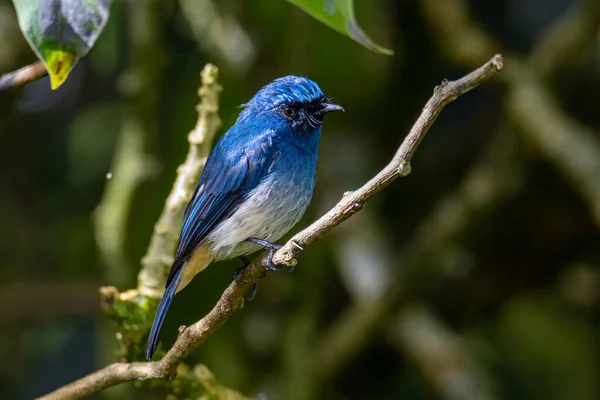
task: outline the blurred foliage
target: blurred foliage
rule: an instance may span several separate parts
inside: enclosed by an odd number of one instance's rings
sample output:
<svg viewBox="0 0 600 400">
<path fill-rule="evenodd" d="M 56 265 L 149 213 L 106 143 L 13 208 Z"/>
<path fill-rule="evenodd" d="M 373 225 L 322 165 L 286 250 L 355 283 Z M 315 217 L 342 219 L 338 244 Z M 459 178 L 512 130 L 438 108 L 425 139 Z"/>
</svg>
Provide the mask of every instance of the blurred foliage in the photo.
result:
<svg viewBox="0 0 600 400">
<path fill-rule="evenodd" d="M 395 51 L 393 58 L 379 55 L 342 36 L 284 1 L 195 0 L 197 10 L 211 10 L 211 18 L 202 22 L 185 1 L 114 1 L 106 28 L 87 57 L 81 59 L 61 88 L 52 92 L 47 78 L 0 96 L 0 263 L 0 353 L 7 362 L 0 367 L 0 392 L 8 399 L 31 399 L 116 360 L 115 324 L 101 315 L 99 295 L 88 288 L 116 284 L 121 291 L 135 287 L 139 262 L 187 148 L 186 136 L 196 121 L 198 73 L 206 62 L 215 62 L 221 69 L 223 127 L 232 126 L 242 105 L 257 89 L 278 76 L 293 74 L 309 76 L 347 112 L 327 120 L 322 138 L 316 190 L 311 207 L 296 229 L 301 229 L 331 207 L 348 190 L 357 187 L 386 164 L 438 82 L 462 75 L 466 70 L 448 60 L 435 28 L 423 13 L 423 0 L 357 1 L 354 8 L 363 28 Z M 391 337 L 389 313 L 375 321 L 376 328 L 359 344 L 359 351 L 326 379 L 316 362 L 324 342 L 349 307 L 362 305 L 365 313 L 374 311 L 371 301 L 408 268 L 421 242 L 414 239 L 435 209 L 448 209 L 439 228 L 460 222 L 459 232 L 438 246 L 426 247 L 417 269 L 428 273 L 400 283 L 409 289 L 402 300 L 420 302 L 458 340 L 459 355 L 488 382 L 490 399 L 596 399 L 599 395 L 599 347 L 600 236 L 587 199 L 582 199 L 576 183 L 526 141 L 506 110 L 506 87 L 498 81 L 467 94 L 446 109 L 415 156 L 411 175 L 388 188 L 355 217 L 303 252 L 295 272 L 271 274 L 261 284 L 257 299 L 235 315 L 191 356 L 190 365 L 205 364 L 222 384 L 248 395 L 264 392 L 269 399 L 418 399 L 451 398 L 425 374 L 431 360 L 411 358 L 408 344 Z M 511 51 L 529 63 L 547 31 L 592 1 L 556 0 L 463 2 L 476 25 L 497 39 L 497 52 Z M 92 217 L 102 198 L 120 139 L 133 121 L 143 134 L 142 148 L 149 173 L 137 182 L 124 226 L 123 263 L 108 267 L 96 243 Z M 572 55 L 555 59 L 562 64 L 540 82 L 554 97 L 558 109 L 600 142 L 600 60 L 597 25 Z M 490 182 L 506 192 L 459 222 L 449 206 L 480 193 L 481 185 L 459 190 L 488 147 L 498 133 L 510 139 L 517 150 L 502 152 L 518 183 Z M 233 261 L 209 267 L 176 297 L 163 331 L 164 344 L 172 344 L 179 326 L 196 321 L 212 307 L 240 264 Z M 0 74 L 36 61 L 19 29 L 15 11 L 10 0 L 0 0 Z M 165 391 L 129 384 L 96 396 L 100 398 L 165 399 Z M 444 382 L 464 388 L 464 375 L 449 374 Z M 446 358 L 443 370 L 453 372 L 453 358 Z M 404 307 L 398 302 L 391 314 L 401 313 Z M 433 225 L 429 236 L 442 233 Z M 463 51 L 477 44 L 465 41 Z M 597 22 L 592 11 L 585 18 Z"/>
</svg>

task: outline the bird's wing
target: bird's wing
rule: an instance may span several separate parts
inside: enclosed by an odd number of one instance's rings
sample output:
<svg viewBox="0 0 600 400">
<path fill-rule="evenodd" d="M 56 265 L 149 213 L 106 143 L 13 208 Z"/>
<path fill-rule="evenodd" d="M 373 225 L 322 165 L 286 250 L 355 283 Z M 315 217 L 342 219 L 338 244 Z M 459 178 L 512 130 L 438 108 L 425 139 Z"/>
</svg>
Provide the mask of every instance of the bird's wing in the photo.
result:
<svg viewBox="0 0 600 400">
<path fill-rule="evenodd" d="M 243 201 L 248 193 L 269 173 L 269 169 L 276 157 L 278 152 L 276 139 L 267 132 L 242 146 L 234 146 L 223 140 L 216 145 L 208 159 L 197 188 L 184 214 L 184 222 L 175 259 L 167 280 L 167 286 L 179 268 L 210 233 L 214 227 L 232 214 Z"/>
</svg>

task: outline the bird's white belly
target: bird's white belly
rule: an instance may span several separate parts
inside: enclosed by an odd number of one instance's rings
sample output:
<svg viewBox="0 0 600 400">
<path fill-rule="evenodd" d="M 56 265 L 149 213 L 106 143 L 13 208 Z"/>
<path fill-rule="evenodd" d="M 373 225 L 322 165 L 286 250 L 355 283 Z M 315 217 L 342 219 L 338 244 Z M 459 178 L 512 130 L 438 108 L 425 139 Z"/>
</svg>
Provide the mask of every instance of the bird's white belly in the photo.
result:
<svg viewBox="0 0 600 400">
<path fill-rule="evenodd" d="M 246 241 L 249 237 L 254 237 L 272 242 L 277 241 L 297 223 L 304 213 L 310 201 L 313 189 L 300 188 L 292 181 L 273 183 L 274 173 L 259 184 L 229 218 L 219 224 L 207 238 L 205 242 L 208 246 L 215 260 L 221 260 L 252 253 L 261 249 L 260 245 Z"/>
</svg>

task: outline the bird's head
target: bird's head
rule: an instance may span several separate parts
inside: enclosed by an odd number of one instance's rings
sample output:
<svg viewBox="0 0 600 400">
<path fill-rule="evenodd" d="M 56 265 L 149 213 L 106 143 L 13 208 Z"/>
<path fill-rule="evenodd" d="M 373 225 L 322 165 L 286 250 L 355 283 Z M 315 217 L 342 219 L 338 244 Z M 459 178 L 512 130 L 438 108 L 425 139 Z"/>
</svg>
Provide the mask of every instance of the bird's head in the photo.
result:
<svg viewBox="0 0 600 400">
<path fill-rule="evenodd" d="M 325 115 L 335 111 L 344 111 L 342 107 L 332 103 L 330 99 L 326 97 L 315 82 L 305 77 L 287 76 L 275 80 L 262 88 L 256 94 L 248 103 L 244 105 L 245 109 L 240 115 L 240 119 L 250 118 L 260 115 L 271 119 L 279 124 L 290 127 L 294 132 L 302 134 L 319 131 Z"/>
</svg>

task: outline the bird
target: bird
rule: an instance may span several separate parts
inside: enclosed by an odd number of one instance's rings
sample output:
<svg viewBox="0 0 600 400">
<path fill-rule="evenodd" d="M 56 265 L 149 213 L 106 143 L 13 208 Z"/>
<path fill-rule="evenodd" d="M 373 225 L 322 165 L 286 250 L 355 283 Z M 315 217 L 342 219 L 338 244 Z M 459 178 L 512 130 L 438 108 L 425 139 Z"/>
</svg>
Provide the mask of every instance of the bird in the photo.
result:
<svg viewBox="0 0 600 400">
<path fill-rule="evenodd" d="M 309 78 L 290 75 L 274 80 L 263 87 L 244 105 L 234 125 L 220 138 L 211 151 L 192 197 L 186 208 L 176 254 L 165 285 L 165 291 L 158 306 L 149 336 L 146 357 L 150 361 L 158 346 L 160 331 L 175 294 L 187 286 L 191 280 L 213 262 L 239 257 L 244 266 L 234 271 L 234 280 L 239 283 L 238 273 L 250 264 L 247 255 L 262 249 L 268 249 L 267 270 L 277 270 L 272 262 L 274 251 L 281 247 L 275 243 L 299 221 L 309 205 L 315 185 L 318 148 L 325 114 L 345 110 L 325 96 L 319 86 Z"/>
</svg>

